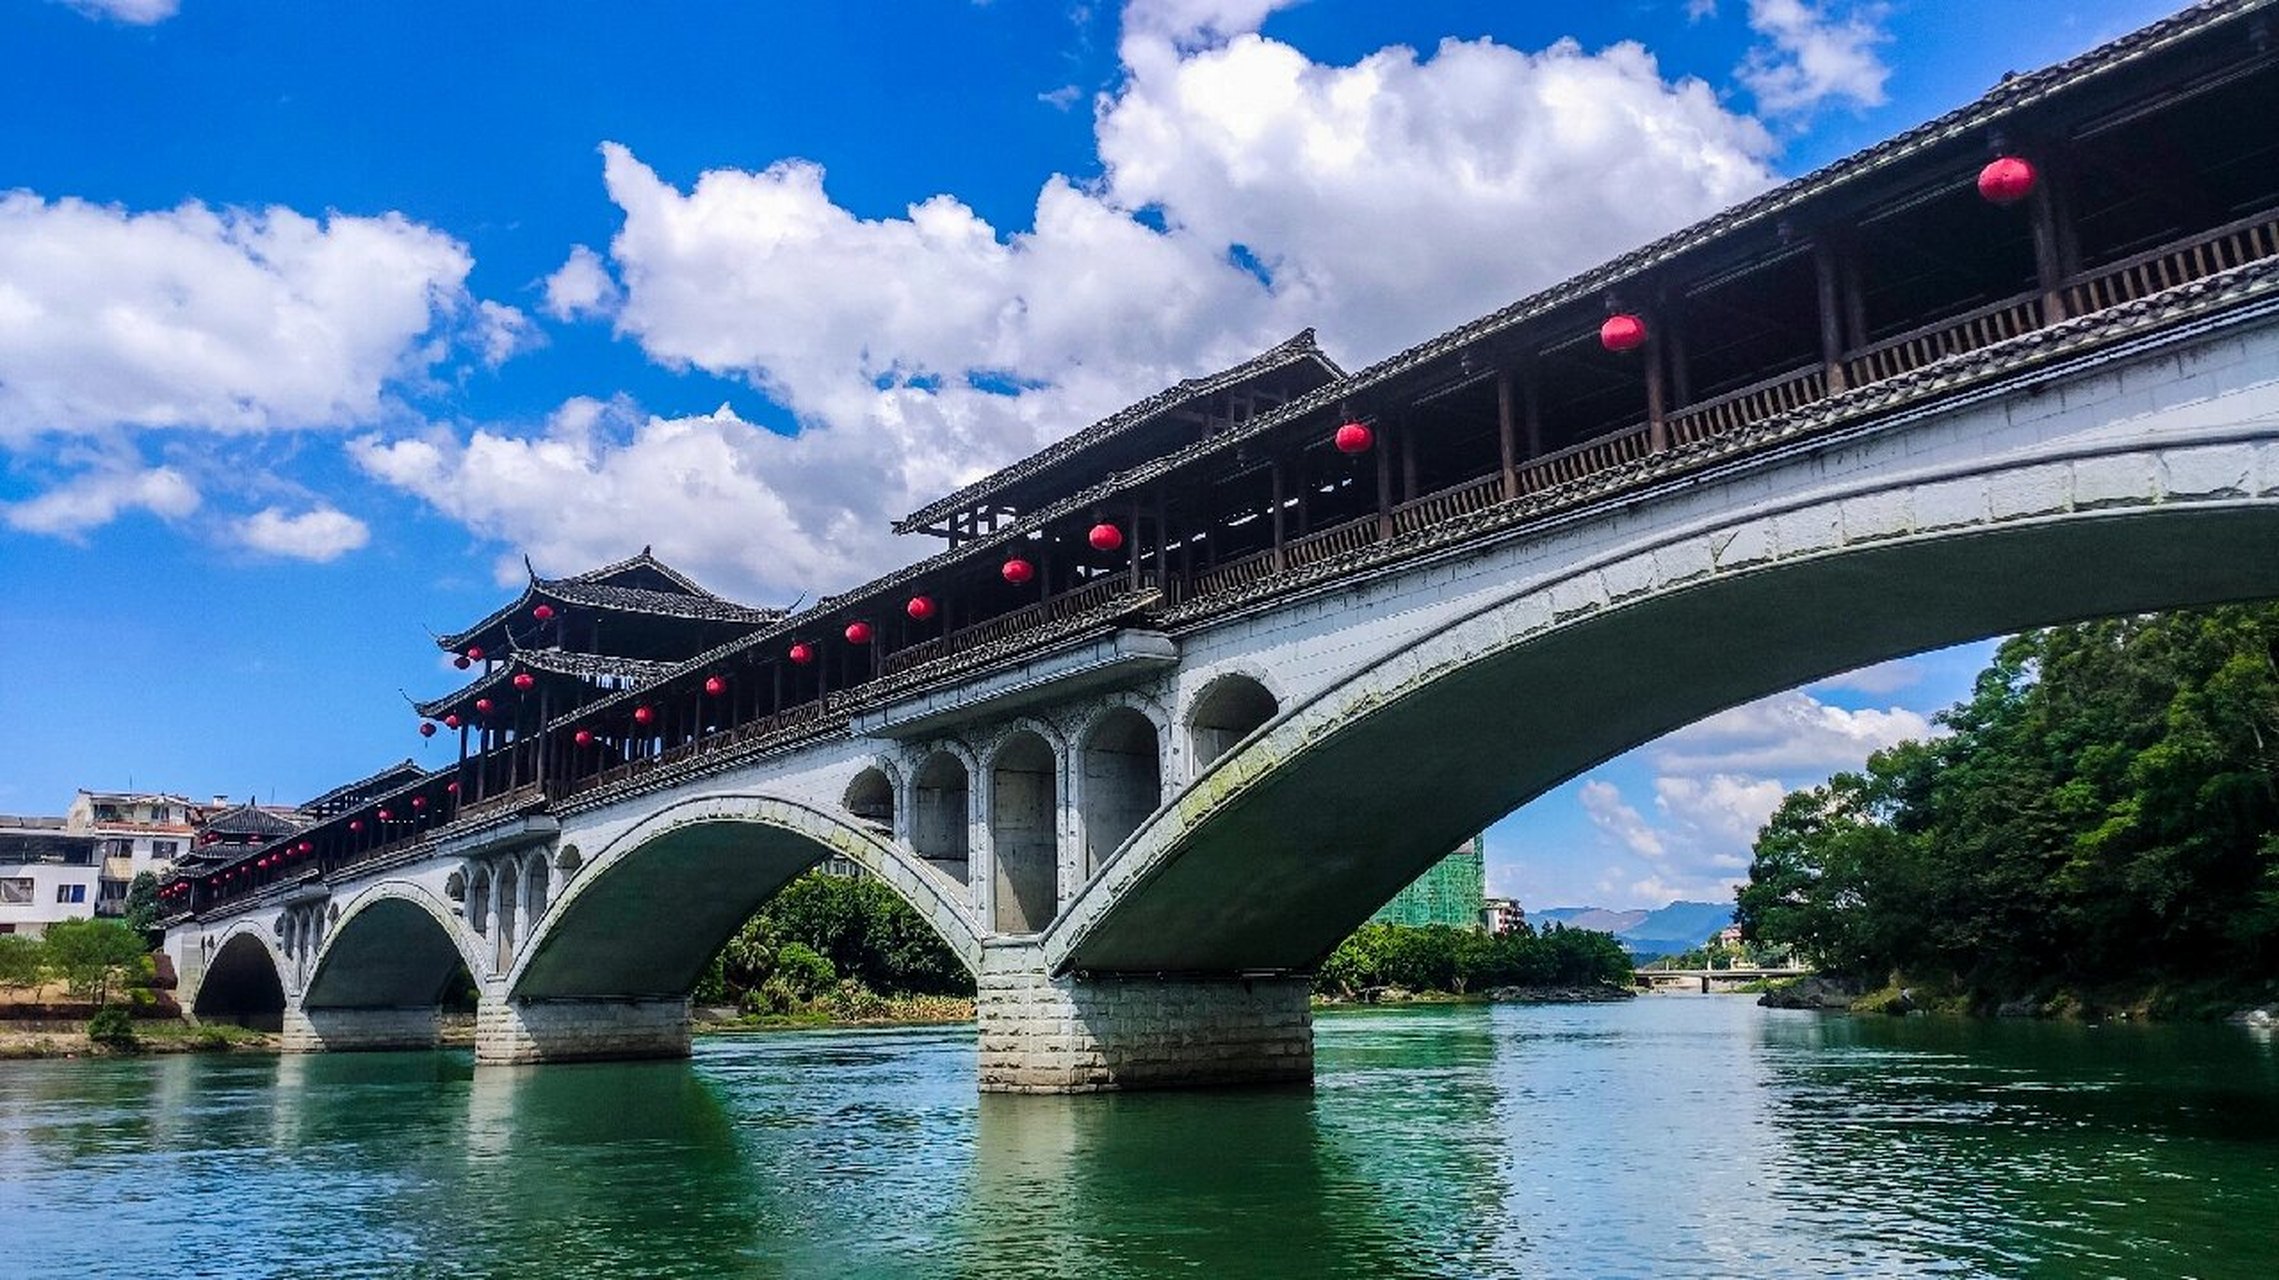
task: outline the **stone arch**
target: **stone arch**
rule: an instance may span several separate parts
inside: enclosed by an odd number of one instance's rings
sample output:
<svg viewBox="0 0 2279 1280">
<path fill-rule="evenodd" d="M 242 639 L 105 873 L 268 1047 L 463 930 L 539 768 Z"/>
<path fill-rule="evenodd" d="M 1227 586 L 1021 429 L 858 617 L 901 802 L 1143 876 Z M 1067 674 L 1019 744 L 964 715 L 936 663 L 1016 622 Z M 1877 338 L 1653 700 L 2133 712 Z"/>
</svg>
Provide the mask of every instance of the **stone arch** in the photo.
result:
<svg viewBox="0 0 2279 1280">
<path fill-rule="evenodd" d="M 1084 845 L 1082 873 L 1088 879 L 1163 800 L 1162 744 L 1159 722 L 1132 704 L 1119 702 L 1096 714 L 1079 739 L 1076 791 Z"/>
<path fill-rule="evenodd" d="M 225 932 L 202 973 L 190 1012 L 199 1022 L 225 1022 L 265 1031 L 280 1031 L 286 1005 L 285 964 L 274 943 L 252 922 L 239 922 Z"/>
<path fill-rule="evenodd" d="M 992 754 L 988 779 L 988 821 L 993 869 L 992 926 L 997 932 L 1013 934 L 1041 933 L 1057 915 L 1059 874 L 1060 754 L 1054 741 L 1037 727 L 1022 725 L 1003 735 Z"/>
<path fill-rule="evenodd" d="M 421 886 L 405 882 L 387 882 L 365 889 L 348 902 L 320 950 L 301 1003 L 305 1010 L 433 1007 L 439 1004 L 462 972 L 473 978 L 484 972 L 481 956 L 459 911 Z"/>
<path fill-rule="evenodd" d="M 895 829 L 897 785 L 888 766 L 873 764 L 861 770 L 850 782 L 843 796 L 843 807 L 857 819 L 881 827 L 890 832 Z"/>
<path fill-rule="evenodd" d="M 522 876 L 525 897 L 524 926 L 526 933 L 536 929 L 550 902 L 552 883 L 552 874 L 547 853 L 542 849 L 529 854 L 524 861 Z"/>
<path fill-rule="evenodd" d="M 490 933 L 493 886 L 491 871 L 487 865 L 480 862 L 470 862 L 462 868 L 465 890 L 462 909 L 466 925 L 476 936 L 488 937 Z"/>
<path fill-rule="evenodd" d="M 1706 517 L 1519 581 L 1483 605 L 1387 650 L 1281 715 L 1154 816 L 1067 910 L 1047 943 L 1047 961 L 1060 971 L 1304 970 L 1431 860 L 1510 810 L 1601 761 L 1711 713 L 1827 675 L 1944 645 L 2087 617 L 2279 596 L 2279 556 L 2240 554 L 2240 548 L 2279 546 L 2279 444 L 2248 444 L 2269 426 L 2245 423 L 2180 433 L 2186 440 L 2155 448 L 2142 436 L 2095 436 L 2035 453 L 1872 479 Z"/>
<path fill-rule="evenodd" d="M 492 972 L 504 972 L 511 968 L 518 938 L 520 889 L 521 885 L 517 860 L 505 857 L 493 868 L 495 905 L 493 939 L 496 954 Z"/>
<path fill-rule="evenodd" d="M 762 795 L 732 794 L 679 800 L 636 824 L 591 856 L 584 871 L 562 888 L 547 919 L 533 931 L 505 985 L 512 999 L 686 997 L 710 959 L 750 914 L 791 880 L 830 856 L 850 858 L 915 907 L 971 971 L 978 973 L 981 960 L 980 932 L 958 899 L 957 887 L 879 834 L 809 804 Z"/>
<path fill-rule="evenodd" d="M 947 745 L 937 747 L 925 755 L 912 776 L 908 841 L 919 856 L 962 884 L 970 878 L 973 769 L 968 755 Z"/>
<path fill-rule="evenodd" d="M 1260 678 L 1243 672 L 1227 672 L 1212 679 L 1191 699 L 1185 719 L 1190 747 L 1188 765 L 1190 777 L 1198 777 L 1255 731 L 1273 719 L 1280 709 L 1280 701 Z"/>
</svg>

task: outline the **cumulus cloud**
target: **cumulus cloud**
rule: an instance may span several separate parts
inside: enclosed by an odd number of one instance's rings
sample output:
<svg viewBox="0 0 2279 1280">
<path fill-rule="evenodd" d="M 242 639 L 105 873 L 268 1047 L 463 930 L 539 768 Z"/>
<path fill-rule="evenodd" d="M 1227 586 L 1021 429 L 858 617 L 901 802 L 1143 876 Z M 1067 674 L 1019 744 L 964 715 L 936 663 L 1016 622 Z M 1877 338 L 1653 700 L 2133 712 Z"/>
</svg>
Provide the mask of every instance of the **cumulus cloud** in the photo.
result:
<svg viewBox="0 0 2279 1280">
<path fill-rule="evenodd" d="M 474 344 L 486 366 L 496 368 L 514 356 L 545 344 L 544 335 L 525 313 L 516 308 L 488 300 L 482 300 L 475 304 L 472 320 Z"/>
<path fill-rule="evenodd" d="M 130 511 L 141 510 L 172 521 L 189 515 L 201 505 L 201 494 L 193 481 L 172 466 L 145 467 L 137 464 L 109 463 L 92 467 L 30 499 L 0 506 L 0 515 L 11 528 L 25 532 L 73 539 Z"/>
<path fill-rule="evenodd" d="M 1130 0 L 1123 13 L 1126 32 L 1150 38 L 1172 41 L 1183 46 L 1196 46 L 1256 31 L 1272 11 L 1290 6 L 1295 0 Z"/>
<path fill-rule="evenodd" d="M 1656 810 L 1686 834 L 1687 842 L 1705 855 L 1712 867 L 1746 868 L 1748 851 L 1757 833 L 1789 790 L 1777 779 L 1720 773 L 1704 777 L 1659 776 L 1654 781 Z"/>
<path fill-rule="evenodd" d="M 369 542 L 369 530 L 363 521 L 331 507 L 319 506 L 298 515 L 287 515 L 281 508 L 269 507 L 237 522 L 235 529 L 237 539 L 246 547 L 272 555 L 316 562 L 329 562 L 348 552 L 362 548 Z"/>
<path fill-rule="evenodd" d="M 557 319 L 567 321 L 588 316 L 606 316 L 613 312 L 620 296 L 618 287 L 598 254 L 587 245 L 574 245 L 567 259 L 545 282 L 545 310 Z"/>
<path fill-rule="evenodd" d="M 71 8 L 90 17 L 104 18 L 132 25 L 152 25 L 170 18 L 178 12 L 180 0 L 62 0 Z"/>
<path fill-rule="evenodd" d="M 1837 101 L 1863 108 L 1884 104 L 1890 71 L 1878 49 L 1892 38 L 1881 25 L 1888 12 L 1882 3 L 1860 3 L 1839 17 L 1829 6 L 1806 0 L 1749 0 L 1749 24 L 1765 41 L 1751 50 L 1736 75 L 1755 96 L 1760 111 L 1775 117 L 1807 116 L 1826 102 Z"/>
<path fill-rule="evenodd" d="M 1667 774 L 1729 773 L 1811 778 L 1814 782 L 1837 770 L 1859 768 L 1869 754 L 1903 740 L 1929 737 L 1934 729 L 1926 716 L 1906 708 L 1849 710 L 1824 703 L 1802 690 L 1792 690 L 1719 713 L 1661 739 L 1652 752 L 1658 771 Z"/>
<path fill-rule="evenodd" d="M 1667 852 L 1660 835 L 1641 813 L 1624 799 L 1618 786 L 1602 780 L 1594 779 L 1584 782 L 1577 796 L 1587 816 L 1604 835 L 1633 853 L 1651 859 L 1661 859 Z"/>
<path fill-rule="evenodd" d="M 472 261 L 459 242 L 396 215 L 314 219 L 288 209 L 214 209 L 195 201 L 167 211 L 142 212 L 19 191 L 0 195 L 0 445 L 19 445 L 42 433 L 97 433 L 123 428 L 189 427 L 221 432 L 294 429 L 377 420 L 390 380 L 422 371 L 445 354 L 426 338 L 469 305 L 463 285 Z"/>
</svg>

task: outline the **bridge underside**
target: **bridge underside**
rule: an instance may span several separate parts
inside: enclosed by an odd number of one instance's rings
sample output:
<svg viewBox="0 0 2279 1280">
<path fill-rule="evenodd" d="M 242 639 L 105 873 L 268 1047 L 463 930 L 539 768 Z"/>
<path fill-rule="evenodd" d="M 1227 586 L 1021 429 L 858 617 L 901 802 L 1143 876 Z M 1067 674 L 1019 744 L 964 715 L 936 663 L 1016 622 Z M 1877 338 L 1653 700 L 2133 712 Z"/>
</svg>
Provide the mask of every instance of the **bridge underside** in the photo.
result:
<svg viewBox="0 0 2279 1280">
<path fill-rule="evenodd" d="M 1127 886 L 1054 964 L 1060 973 L 1249 972 L 1311 969 L 1359 922 L 1448 848 L 1539 794 L 1616 754 L 1717 711 L 1836 672 L 1940 646 L 2088 617 L 2279 595 L 2279 502 L 2198 508 L 2150 508 L 1995 527 L 1984 532 L 1894 541 L 1715 578 L 1592 614 L 1418 683 L 1332 727 L 1287 761 L 1253 755 L 1233 762 L 1248 780 L 1154 862 L 1144 881 Z"/>
</svg>

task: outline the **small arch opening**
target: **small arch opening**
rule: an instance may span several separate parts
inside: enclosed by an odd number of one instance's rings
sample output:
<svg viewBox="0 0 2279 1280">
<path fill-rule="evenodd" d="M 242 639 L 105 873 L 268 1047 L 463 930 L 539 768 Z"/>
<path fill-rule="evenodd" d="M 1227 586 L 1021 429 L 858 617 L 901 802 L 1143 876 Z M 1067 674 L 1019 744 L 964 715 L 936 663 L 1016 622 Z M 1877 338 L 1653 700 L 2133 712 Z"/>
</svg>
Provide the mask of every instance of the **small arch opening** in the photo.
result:
<svg viewBox="0 0 2279 1280">
<path fill-rule="evenodd" d="M 998 754 L 991 776 L 991 823 L 995 869 L 994 927 L 1005 934 L 1037 933 L 1049 925 L 1057 911 L 1057 812 L 1056 761 L 1051 745 L 1033 730 L 1015 732 Z"/>
<path fill-rule="evenodd" d="M 551 874 L 545 857 L 541 854 L 530 858 L 525 876 L 525 894 L 527 903 L 525 918 L 534 930 L 549 905 L 551 884 Z"/>
<path fill-rule="evenodd" d="M 469 927 L 479 936 L 488 936 L 490 932 L 491 879 L 487 869 L 478 868 L 468 876 L 465 893 L 464 912 Z"/>
<path fill-rule="evenodd" d="M 936 751 L 917 773 L 910 838 L 915 852 L 959 882 L 967 880 L 970 868 L 969 825 L 969 775 L 965 764 L 951 751 Z"/>
<path fill-rule="evenodd" d="M 1254 678 L 1234 674 L 1214 682 L 1197 702 L 1190 717 L 1190 732 L 1193 749 L 1193 770 L 1198 774 L 1278 714 L 1279 706 L 1273 694 Z"/>
<path fill-rule="evenodd" d="M 497 869 L 497 927 L 495 933 L 495 972 L 505 973 L 511 967 L 515 949 L 518 908 L 519 876 L 513 861 L 505 861 Z"/>
<path fill-rule="evenodd" d="M 266 948 L 252 935 L 241 933 L 230 938 L 208 964 L 191 1009 L 199 1021 L 229 1023 L 257 1030 L 276 1032 L 281 1030 L 286 995 L 275 963 Z"/>
<path fill-rule="evenodd" d="M 860 772 L 849 785 L 843 801 L 845 808 L 856 817 L 891 831 L 894 823 L 895 798 L 892 782 L 881 768 L 871 767 Z"/>
<path fill-rule="evenodd" d="M 1091 876 L 1161 803 L 1162 793 L 1159 741 L 1155 724 L 1132 707 L 1119 707 L 1104 715 L 1087 738 L 1082 751 L 1083 783 L 1082 797 L 1086 876 Z"/>
</svg>

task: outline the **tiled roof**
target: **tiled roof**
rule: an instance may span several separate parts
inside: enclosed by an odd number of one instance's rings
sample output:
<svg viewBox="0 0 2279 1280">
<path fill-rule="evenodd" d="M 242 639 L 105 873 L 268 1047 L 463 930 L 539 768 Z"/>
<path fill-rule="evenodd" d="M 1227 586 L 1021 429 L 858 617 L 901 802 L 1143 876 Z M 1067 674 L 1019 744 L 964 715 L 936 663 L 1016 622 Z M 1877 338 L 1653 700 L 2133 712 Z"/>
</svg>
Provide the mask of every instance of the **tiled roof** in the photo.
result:
<svg viewBox="0 0 2279 1280">
<path fill-rule="evenodd" d="M 1186 379 L 1058 441 L 1043 450 L 964 487 L 895 522 L 893 532 L 905 533 L 949 514 L 975 505 L 991 494 L 1069 462 L 1088 451 L 1135 430 L 1186 403 L 1279 368 L 1311 362 L 1334 380 L 1345 374 L 1318 346 L 1314 329 L 1308 328 L 1286 341 L 1247 360 L 1213 374 Z"/>
<path fill-rule="evenodd" d="M 544 675 L 562 676 L 592 682 L 610 679 L 646 682 L 674 668 L 672 663 L 549 649 L 537 650 L 516 650 L 506 661 L 458 690 L 428 701 L 414 704 L 417 715 L 431 719 L 470 699 L 505 688 L 517 672 L 527 671 Z"/>
<path fill-rule="evenodd" d="M 412 759 L 407 758 L 362 779 L 342 785 L 304 803 L 303 810 L 314 814 L 334 805 L 355 805 L 387 791 L 400 789 L 405 779 L 423 777 L 424 773 Z"/>
<path fill-rule="evenodd" d="M 283 835 L 298 830 L 301 825 L 255 804 L 242 804 L 215 812 L 194 825 L 203 834 L 244 835 L 266 837 Z"/>
<path fill-rule="evenodd" d="M 782 610 L 750 607 L 726 600 L 701 588 L 684 575 L 662 563 L 645 548 L 639 555 L 592 570 L 562 578 L 532 578 L 518 597 L 466 629 L 436 638 L 443 650 L 462 650 L 477 636 L 528 611 L 540 601 L 630 613 L 762 627 L 782 617 Z M 655 573 L 684 589 L 671 591 L 621 585 L 611 579 L 633 576 L 638 569 Z"/>
</svg>

